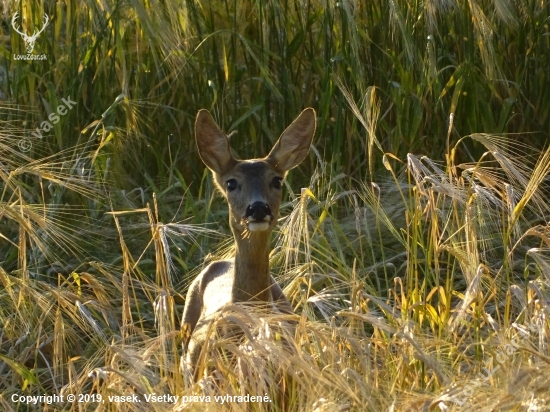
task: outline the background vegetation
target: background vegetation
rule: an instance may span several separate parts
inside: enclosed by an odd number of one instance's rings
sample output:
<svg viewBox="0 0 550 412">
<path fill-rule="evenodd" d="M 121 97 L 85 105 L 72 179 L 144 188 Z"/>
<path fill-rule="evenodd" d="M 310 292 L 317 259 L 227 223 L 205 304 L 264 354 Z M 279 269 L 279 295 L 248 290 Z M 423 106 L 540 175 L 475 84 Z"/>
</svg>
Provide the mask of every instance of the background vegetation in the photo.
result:
<svg viewBox="0 0 550 412">
<path fill-rule="evenodd" d="M 342 411 L 347 410 L 545 410 L 550 408 L 548 334 L 550 259 L 549 196 L 548 192 L 550 112 L 550 5 L 543 0 L 309 1 L 150 0 L 58 1 L 3 1 L 0 66 L 0 402 L 6 410 L 27 409 L 10 401 L 13 394 L 147 394 L 269 394 L 272 404 L 252 404 L 252 410 Z M 231 138 L 233 150 L 241 157 L 263 156 L 289 122 L 308 105 L 318 110 L 318 128 L 310 157 L 288 177 L 286 204 L 272 257 L 273 268 L 295 308 L 299 324 L 286 349 L 262 332 L 246 349 L 220 339 L 217 345 L 241 354 L 253 351 L 235 368 L 213 347 L 209 359 L 223 372 L 192 387 L 181 378 L 179 323 L 186 288 L 205 262 L 231 253 L 226 211 L 195 151 L 192 122 L 198 109 L 208 108 Z M 50 24 L 38 38 L 33 54 L 45 54 L 48 60 L 16 61 L 14 54 L 25 54 L 25 42 L 10 26 L 14 12 L 19 11 L 18 27 L 30 34 L 42 25 L 42 15 L 50 16 Z M 105 404 L 100 409 L 228 409 L 220 404 Z M 41 140 L 32 135 L 65 98 L 78 102 Z M 236 308 L 235 316 L 266 331 L 281 320 Z M 97 403 L 49 405 L 50 410 L 96 409 Z M 490 358 L 501 367 L 489 379 L 482 378 Z M 248 405 L 234 403 L 230 408 L 244 411 Z"/>
</svg>

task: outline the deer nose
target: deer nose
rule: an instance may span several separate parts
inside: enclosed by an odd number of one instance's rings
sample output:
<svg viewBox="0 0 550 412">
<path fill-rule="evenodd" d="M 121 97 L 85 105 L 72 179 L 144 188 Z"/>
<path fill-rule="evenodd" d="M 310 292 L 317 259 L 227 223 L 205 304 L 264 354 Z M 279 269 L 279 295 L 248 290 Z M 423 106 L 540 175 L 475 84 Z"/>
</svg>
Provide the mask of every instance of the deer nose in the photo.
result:
<svg viewBox="0 0 550 412">
<path fill-rule="evenodd" d="M 251 220 L 258 221 L 264 221 L 266 216 L 271 215 L 271 211 L 269 206 L 265 203 L 260 201 L 256 201 L 247 207 L 245 217 Z"/>
</svg>

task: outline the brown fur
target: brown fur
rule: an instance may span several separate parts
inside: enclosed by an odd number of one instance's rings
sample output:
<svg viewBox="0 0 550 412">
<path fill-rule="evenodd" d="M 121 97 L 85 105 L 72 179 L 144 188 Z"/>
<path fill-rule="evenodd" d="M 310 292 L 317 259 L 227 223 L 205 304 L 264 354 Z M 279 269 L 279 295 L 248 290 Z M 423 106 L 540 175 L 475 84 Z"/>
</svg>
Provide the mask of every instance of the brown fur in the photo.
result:
<svg viewBox="0 0 550 412">
<path fill-rule="evenodd" d="M 198 378 L 197 366 L 202 348 L 207 339 L 212 317 L 226 305 L 237 302 L 254 301 L 264 302 L 274 310 L 292 314 L 292 308 L 280 287 L 269 273 L 269 246 L 270 234 L 277 221 L 282 191 L 276 180 L 283 179 L 288 171 L 298 165 L 307 155 L 315 130 L 316 123 L 314 110 L 310 108 L 304 110 L 282 134 L 267 157 L 261 159 L 235 160 L 231 154 L 228 139 L 205 109 L 197 114 L 195 126 L 196 141 L 201 159 L 213 173 L 215 183 L 229 203 L 229 219 L 236 246 L 235 259 L 214 262 L 204 269 L 192 283 L 188 291 L 182 321 L 184 333 L 185 369 Z M 247 215 L 248 207 L 256 203 L 267 205 L 269 212 L 261 221 Z M 267 230 L 249 231 L 255 222 L 267 222 Z M 236 181 L 235 189 L 229 191 L 228 180 Z"/>
</svg>

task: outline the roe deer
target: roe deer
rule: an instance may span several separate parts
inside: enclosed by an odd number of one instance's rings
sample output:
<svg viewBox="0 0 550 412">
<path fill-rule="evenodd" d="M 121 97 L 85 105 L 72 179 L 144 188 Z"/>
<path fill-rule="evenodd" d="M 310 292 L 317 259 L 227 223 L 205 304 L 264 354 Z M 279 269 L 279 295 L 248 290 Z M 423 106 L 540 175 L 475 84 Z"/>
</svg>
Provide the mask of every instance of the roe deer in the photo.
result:
<svg viewBox="0 0 550 412">
<path fill-rule="evenodd" d="M 293 313 L 292 308 L 281 288 L 269 273 L 269 243 L 271 231 L 276 224 L 282 196 L 282 182 L 287 172 L 301 163 L 308 153 L 316 126 L 316 116 L 313 108 L 306 108 L 282 134 L 266 158 L 246 160 L 235 160 L 231 153 L 228 139 L 215 122 L 207 110 L 199 110 L 195 124 L 195 135 L 199 153 L 203 162 L 213 173 L 215 183 L 229 204 L 229 220 L 236 244 L 236 253 L 234 259 L 213 262 L 203 270 L 191 284 L 187 294 L 182 322 L 182 329 L 184 336 L 185 368 L 197 381 L 199 372 L 197 363 L 206 340 L 213 315 L 230 303 L 251 301 L 264 302 L 274 311 Z"/>
</svg>

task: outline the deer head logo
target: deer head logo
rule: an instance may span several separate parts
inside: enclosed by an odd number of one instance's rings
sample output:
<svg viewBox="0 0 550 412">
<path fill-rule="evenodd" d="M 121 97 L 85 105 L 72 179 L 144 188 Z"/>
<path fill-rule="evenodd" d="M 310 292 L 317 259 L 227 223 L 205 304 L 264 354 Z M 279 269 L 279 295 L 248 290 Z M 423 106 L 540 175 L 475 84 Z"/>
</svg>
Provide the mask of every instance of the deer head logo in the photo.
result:
<svg viewBox="0 0 550 412">
<path fill-rule="evenodd" d="M 12 22 L 12 26 L 16 32 L 21 35 L 26 45 L 26 49 L 28 54 L 32 53 L 35 46 L 36 41 L 39 35 L 43 32 L 49 22 L 49 18 L 46 13 L 44 16 L 44 23 L 42 28 L 37 32 L 36 29 L 31 37 L 24 32 L 20 31 L 16 25 L 16 21 L 18 17 L 18 11 L 13 15 Z"/>
</svg>

